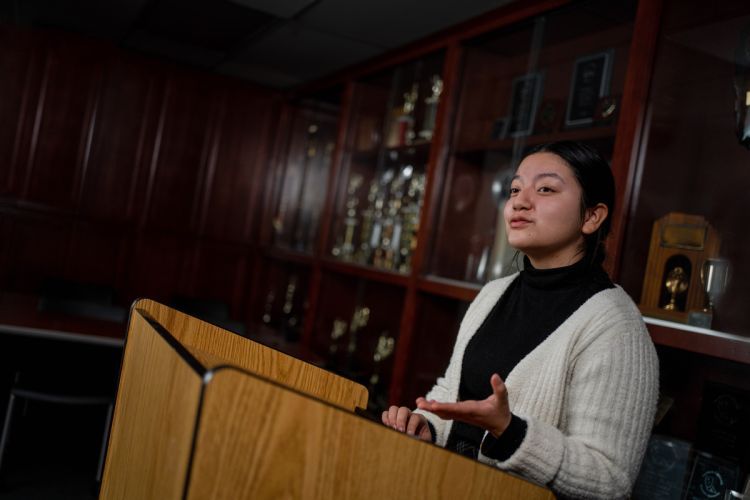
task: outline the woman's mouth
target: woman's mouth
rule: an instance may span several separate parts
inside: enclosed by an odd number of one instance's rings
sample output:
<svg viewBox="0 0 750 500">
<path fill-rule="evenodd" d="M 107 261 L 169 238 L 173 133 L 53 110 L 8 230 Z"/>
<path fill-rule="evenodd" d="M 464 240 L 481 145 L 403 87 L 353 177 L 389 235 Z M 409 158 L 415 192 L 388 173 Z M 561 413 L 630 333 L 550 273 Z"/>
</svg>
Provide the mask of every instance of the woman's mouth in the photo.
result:
<svg viewBox="0 0 750 500">
<path fill-rule="evenodd" d="M 515 218 L 510 220 L 510 227 L 514 229 L 522 228 L 533 223 L 529 220 L 520 218 Z"/>
</svg>

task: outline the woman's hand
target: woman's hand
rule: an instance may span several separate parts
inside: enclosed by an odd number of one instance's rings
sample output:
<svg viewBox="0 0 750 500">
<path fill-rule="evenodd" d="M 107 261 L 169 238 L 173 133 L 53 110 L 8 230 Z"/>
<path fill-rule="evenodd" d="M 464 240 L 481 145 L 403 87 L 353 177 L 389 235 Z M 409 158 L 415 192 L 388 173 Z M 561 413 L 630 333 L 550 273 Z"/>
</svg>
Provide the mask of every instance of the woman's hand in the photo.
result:
<svg viewBox="0 0 750 500">
<path fill-rule="evenodd" d="M 417 398 L 417 407 L 435 414 L 446 420 L 458 420 L 479 427 L 488 431 L 497 438 L 506 430 L 511 421 L 511 417 L 506 386 L 498 374 L 492 374 L 490 381 L 493 392 L 487 399 L 479 401 L 469 400 L 453 403 L 444 403 L 433 401 L 428 401 L 423 398 Z"/>
<path fill-rule="evenodd" d="M 432 435 L 426 418 L 420 414 L 414 413 L 407 407 L 402 407 L 392 406 L 382 413 L 382 422 L 386 425 L 394 429 L 417 437 L 422 440 L 432 442 Z"/>
</svg>

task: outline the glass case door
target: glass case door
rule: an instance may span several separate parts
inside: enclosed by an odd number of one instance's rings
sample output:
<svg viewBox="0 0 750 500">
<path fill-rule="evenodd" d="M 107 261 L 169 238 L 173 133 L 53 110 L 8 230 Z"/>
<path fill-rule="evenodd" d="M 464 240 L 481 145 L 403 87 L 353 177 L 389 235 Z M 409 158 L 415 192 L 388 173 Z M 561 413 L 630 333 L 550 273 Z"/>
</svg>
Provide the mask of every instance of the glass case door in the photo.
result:
<svg viewBox="0 0 750 500">
<path fill-rule="evenodd" d="M 273 218 L 273 245 L 283 249 L 312 254 L 317 240 L 321 217 L 336 138 L 339 112 L 337 102 L 307 101 L 293 107 L 293 116 L 288 136 L 288 146 L 283 164 L 281 180 L 276 199 L 276 207 Z"/>
<path fill-rule="evenodd" d="M 344 154 L 329 248 L 331 258 L 358 265 L 375 267 L 386 271 L 407 274 L 411 269 L 411 256 L 416 245 L 420 214 L 425 187 L 425 171 L 431 148 L 437 108 L 442 92 L 442 54 L 436 54 L 389 70 L 356 83 L 351 113 L 352 123 Z"/>
<path fill-rule="evenodd" d="M 589 143 L 610 159 L 613 150 L 620 97 L 623 90 L 636 5 L 633 1 L 617 2 L 594 0 L 574 4 L 484 36 L 466 45 L 459 101 L 449 161 L 440 194 L 441 203 L 432 241 L 428 273 L 436 278 L 481 283 L 516 271 L 522 262 L 507 242 L 502 212 L 512 175 L 524 155 L 534 146 L 557 140 L 573 140 Z"/>
</svg>

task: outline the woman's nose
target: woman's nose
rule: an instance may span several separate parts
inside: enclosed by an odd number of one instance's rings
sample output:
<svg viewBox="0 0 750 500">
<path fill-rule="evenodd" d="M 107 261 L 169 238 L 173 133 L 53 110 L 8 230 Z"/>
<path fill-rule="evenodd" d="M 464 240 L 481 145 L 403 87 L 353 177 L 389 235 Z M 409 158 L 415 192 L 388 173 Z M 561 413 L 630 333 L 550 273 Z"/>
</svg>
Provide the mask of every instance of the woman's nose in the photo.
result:
<svg viewBox="0 0 750 500">
<path fill-rule="evenodd" d="M 526 209 L 529 208 L 529 199 L 525 189 L 520 189 L 517 193 L 512 199 L 513 203 L 512 204 L 513 209 L 516 210 Z"/>
</svg>

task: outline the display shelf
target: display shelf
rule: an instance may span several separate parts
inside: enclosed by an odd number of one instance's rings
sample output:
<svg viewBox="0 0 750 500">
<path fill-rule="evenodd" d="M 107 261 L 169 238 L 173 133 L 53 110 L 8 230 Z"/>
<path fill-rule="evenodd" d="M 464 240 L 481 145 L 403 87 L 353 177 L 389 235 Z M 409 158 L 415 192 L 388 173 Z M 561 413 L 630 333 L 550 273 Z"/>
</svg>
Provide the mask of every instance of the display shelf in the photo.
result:
<svg viewBox="0 0 750 500">
<path fill-rule="evenodd" d="M 366 163 L 375 162 L 381 151 L 387 156 L 395 156 L 403 158 L 413 158 L 423 163 L 427 161 L 427 157 L 431 146 L 431 141 L 416 141 L 410 144 L 400 146 L 377 149 L 372 148 L 363 150 L 357 150 L 352 152 L 352 160 L 357 162 Z"/>
<path fill-rule="evenodd" d="M 671 347 L 741 363 L 750 364 L 750 337 L 742 336 L 724 332 L 643 316 L 655 344 Z"/>
<path fill-rule="evenodd" d="M 533 135 L 515 139 L 509 138 L 503 139 L 489 140 L 482 142 L 460 144 L 455 151 L 457 154 L 466 155 L 473 155 L 490 150 L 510 150 L 519 142 L 523 143 L 526 147 L 531 147 L 554 141 L 567 140 L 585 142 L 589 143 L 603 140 L 610 140 L 614 138 L 616 130 L 615 125 L 608 125 L 606 126 L 574 129 L 545 134 Z"/>
<path fill-rule="evenodd" d="M 482 287 L 482 285 L 454 280 L 433 275 L 417 279 L 417 288 L 421 291 L 443 297 L 456 299 L 466 301 L 470 301 L 474 299 L 479 291 Z"/>
<path fill-rule="evenodd" d="M 279 246 L 264 246 L 261 249 L 262 256 L 279 261 L 292 262 L 303 265 L 308 266 L 312 265 L 315 257 L 307 253 L 293 250 Z"/>
<path fill-rule="evenodd" d="M 368 279 L 374 281 L 403 287 L 407 285 L 409 278 L 403 274 L 352 263 L 344 262 L 329 258 L 321 259 L 321 264 L 324 269 L 352 276 Z"/>
</svg>

